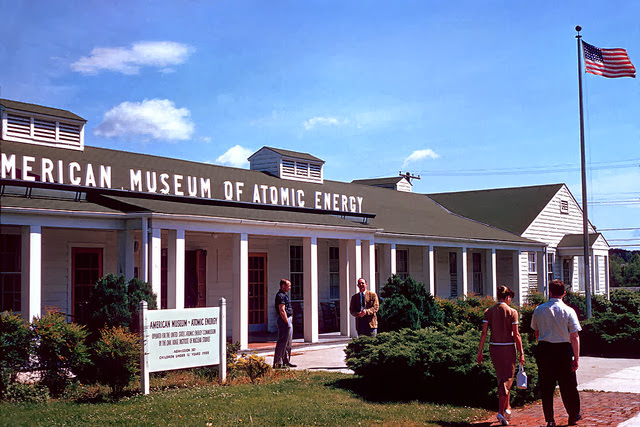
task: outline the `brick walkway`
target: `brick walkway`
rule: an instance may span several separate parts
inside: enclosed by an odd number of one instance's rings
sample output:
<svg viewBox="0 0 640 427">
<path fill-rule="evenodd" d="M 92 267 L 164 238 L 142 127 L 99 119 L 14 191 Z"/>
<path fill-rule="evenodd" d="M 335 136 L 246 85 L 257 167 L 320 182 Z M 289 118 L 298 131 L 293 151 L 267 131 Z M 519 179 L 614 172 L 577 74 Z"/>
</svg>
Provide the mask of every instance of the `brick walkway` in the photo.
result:
<svg viewBox="0 0 640 427">
<path fill-rule="evenodd" d="M 640 411 L 640 394 L 629 393 L 581 391 L 580 394 L 583 419 L 578 422 L 578 426 L 616 426 L 634 416 Z M 523 427 L 546 426 L 543 414 L 541 402 L 538 401 L 520 408 L 514 408 L 510 425 Z M 555 419 L 558 426 L 567 426 L 567 416 L 559 394 L 554 400 Z M 472 424 L 476 426 L 500 426 L 494 414 L 492 418 Z"/>
</svg>

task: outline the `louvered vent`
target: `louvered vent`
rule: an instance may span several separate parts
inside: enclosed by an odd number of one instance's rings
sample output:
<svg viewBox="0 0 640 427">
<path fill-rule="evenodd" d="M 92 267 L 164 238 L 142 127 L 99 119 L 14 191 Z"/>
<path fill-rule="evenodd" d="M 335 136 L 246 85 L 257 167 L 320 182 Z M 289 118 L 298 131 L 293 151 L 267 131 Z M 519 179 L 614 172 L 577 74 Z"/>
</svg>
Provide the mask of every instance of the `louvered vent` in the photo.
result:
<svg viewBox="0 0 640 427">
<path fill-rule="evenodd" d="M 77 149 L 83 149 L 83 125 L 61 121 L 56 118 L 35 117 L 19 114 L 13 112 L 5 111 L 3 115 L 4 128 L 2 134 L 3 138 L 10 141 L 24 142 Z"/>
<path fill-rule="evenodd" d="M 7 136 L 11 136 L 27 138 L 31 138 L 31 118 L 27 116 L 23 116 L 11 114 L 7 114 Z"/>
<path fill-rule="evenodd" d="M 263 147 L 248 158 L 251 170 L 258 170 L 283 179 L 317 183 L 323 183 L 323 167 L 324 161 L 307 153 L 302 153 L 269 147 Z"/>
<path fill-rule="evenodd" d="M 322 166 L 318 164 L 309 163 L 309 167 L 310 177 L 322 180 Z"/>
<path fill-rule="evenodd" d="M 285 176 L 295 176 L 295 163 L 294 161 L 286 160 L 282 159 L 282 175 Z"/>
<path fill-rule="evenodd" d="M 322 165 L 308 162 L 294 160 L 282 159 L 281 162 L 281 178 L 317 182 L 322 182 Z"/>
</svg>

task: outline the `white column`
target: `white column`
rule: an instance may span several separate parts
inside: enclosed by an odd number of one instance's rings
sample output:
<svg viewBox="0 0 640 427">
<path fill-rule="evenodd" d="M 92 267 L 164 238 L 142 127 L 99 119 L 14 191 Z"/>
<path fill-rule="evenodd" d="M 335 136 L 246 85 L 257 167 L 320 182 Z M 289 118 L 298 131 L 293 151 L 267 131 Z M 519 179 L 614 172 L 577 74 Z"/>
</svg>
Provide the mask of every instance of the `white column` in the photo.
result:
<svg viewBox="0 0 640 427">
<path fill-rule="evenodd" d="M 520 276 L 520 261 L 521 251 L 517 250 L 513 252 L 513 289 L 516 294 L 516 299 L 515 303 L 521 306 L 522 302 L 521 300 L 522 290 L 522 286 Z"/>
<path fill-rule="evenodd" d="M 172 309 L 183 309 L 185 300 L 184 296 L 185 288 L 185 229 L 172 229 L 168 231 L 167 271 L 167 308 Z"/>
<path fill-rule="evenodd" d="M 125 235 L 125 261 L 124 270 L 125 278 L 128 280 L 134 277 L 135 271 L 135 230 L 126 230 Z"/>
<path fill-rule="evenodd" d="M 350 320 L 351 316 L 349 310 L 350 298 L 351 296 L 348 284 L 349 284 L 349 273 L 348 250 L 348 245 L 346 240 L 339 240 L 339 263 L 340 285 L 340 331 L 342 336 L 350 336 Z"/>
<path fill-rule="evenodd" d="M 490 274 L 491 296 L 497 300 L 497 256 L 495 248 L 492 247 L 490 257 Z"/>
<path fill-rule="evenodd" d="M 233 235 L 233 295 L 232 310 L 233 314 L 232 333 L 232 340 L 240 343 L 241 349 L 248 349 L 248 269 L 248 233 L 241 233 Z"/>
<path fill-rule="evenodd" d="M 151 228 L 150 259 L 150 270 L 149 275 L 153 292 L 157 295 L 157 307 L 160 308 L 161 302 L 161 232 L 161 228 Z"/>
<path fill-rule="evenodd" d="M 304 338 L 305 342 L 317 343 L 319 339 L 319 330 L 318 307 L 319 303 L 318 292 L 318 266 L 317 237 L 304 237 L 303 240 L 304 283 L 303 288 L 304 326 Z"/>
<path fill-rule="evenodd" d="M 609 268 L 609 257 L 610 256 L 606 255 L 603 258 L 604 262 L 605 276 L 605 291 L 607 299 L 610 299 L 610 289 Z"/>
<path fill-rule="evenodd" d="M 134 251 L 135 239 L 133 230 L 124 229 L 117 232 L 118 243 L 117 254 L 117 275 L 123 275 L 128 280 L 134 277 Z"/>
<path fill-rule="evenodd" d="M 373 292 L 376 292 L 375 262 L 375 245 L 373 241 L 374 240 L 362 241 L 362 254 L 363 272 L 363 276 L 367 281 L 368 285 L 368 289 Z"/>
<path fill-rule="evenodd" d="M 148 283 L 150 281 L 149 276 L 149 227 L 148 218 L 144 217 L 141 220 L 141 246 L 140 250 L 142 251 L 141 255 L 141 280 Z"/>
<path fill-rule="evenodd" d="M 22 247 L 21 251 L 22 263 L 21 267 L 22 271 L 27 273 L 22 275 L 21 282 L 21 307 L 22 315 L 29 323 L 35 317 L 41 317 L 41 305 L 42 273 L 41 269 L 42 261 L 42 231 L 41 226 L 32 226 L 22 226 Z"/>
<path fill-rule="evenodd" d="M 362 277 L 362 253 L 361 240 L 357 239 L 353 240 L 348 240 L 348 250 L 349 272 L 349 290 L 350 294 L 354 294 L 357 290 L 356 289 L 356 283 L 358 278 Z"/>
<path fill-rule="evenodd" d="M 395 275 L 397 272 L 397 266 L 396 249 L 396 245 L 397 244 L 394 243 L 390 244 L 390 251 L 389 255 L 390 263 L 390 275 Z"/>
<path fill-rule="evenodd" d="M 431 294 L 431 295 L 435 296 L 435 266 L 434 247 L 431 245 L 422 247 L 422 252 L 424 276 L 425 290 Z"/>
<path fill-rule="evenodd" d="M 461 264 L 462 269 L 462 297 L 466 299 L 468 292 L 468 252 L 466 247 L 462 247 L 462 266 Z"/>
<path fill-rule="evenodd" d="M 362 277 L 362 270 L 361 268 L 362 264 L 361 239 L 347 240 L 349 270 L 348 281 L 349 296 L 350 296 L 356 293 L 356 284 L 358 278 Z M 354 317 L 350 315 L 350 328 L 351 336 L 356 336 L 355 321 Z"/>
</svg>

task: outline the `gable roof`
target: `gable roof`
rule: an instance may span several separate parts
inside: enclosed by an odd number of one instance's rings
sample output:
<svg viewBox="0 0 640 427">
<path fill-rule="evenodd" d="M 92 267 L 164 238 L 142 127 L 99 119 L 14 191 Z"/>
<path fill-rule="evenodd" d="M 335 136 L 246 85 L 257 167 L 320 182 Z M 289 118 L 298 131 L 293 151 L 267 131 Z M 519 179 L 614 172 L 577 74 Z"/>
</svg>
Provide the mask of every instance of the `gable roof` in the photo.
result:
<svg viewBox="0 0 640 427">
<path fill-rule="evenodd" d="M 299 152 L 288 150 L 271 147 L 265 146 L 259 150 L 255 153 L 251 155 L 248 159 L 250 159 L 258 153 L 263 150 L 269 150 L 274 152 L 282 156 L 289 157 L 297 159 L 313 161 L 317 162 L 326 163 L 321 159 L 316 157 L 308 153 Z"/>
<path fill-rule="evenodd" d="M 363 179 L 353 180 L 350 182 L 359 184 L 376 186 L 383 185 L 394 185 L 401 181 L 405 179 L 405 177 L 401 176 L 395 177 L 389 177 L 369 179 Z"/>
<path fill-rule="evenodd" d="M 58 117 L 86 122 L 86 120 L 79 116 L 69 111 L 65 110 L 48 107 L 5 99 L 0 99 L 0 106 L 10 109 L 26 112 Z"/>
<path fill-rule="evenodd" d="M 238 182 L 244 185 L 243 200 L 251 200 L 254 188 L 266 186 L 288 188 L 293 185 L 305 195 L 308 202 L 305 209 L 294 210 L 286 206 L 270 205 L 266 210 L 264 205 L 249 203 L 239 206 L 205 203 L 199 205 L 196 197 L 189 203 L 165 197 L 160 200 L 152 200 L 128 191 L 126 195 L 115 196 L 106 194 L 101 198 L 91 198 L 92 203 L 123 212 L 150 212 L 223 218 L 245 218 L 269 222 L 284 222 L 331 226 L 356 227 L 387 235 L 467 241 L 487 241 L 540 246 L 542 244 L 501 229 L 452 213 L 425 195 L 390 190 L 383 188 L 358 184 L 326 180 L 322 183 L 298 182 L 294 184 L 259 171 L 235 168 L 121 151 L 85 146 L 85 151 L 64 151 L 65 162 L 112 166 L 112 189 L 131 187 L 129 170 L 169 171 L 183 178 L 186 187 L 187 176 L 206 177 L 211 180 L 211 198 L 223 202 L 228 199 L 223 192 L 223 182 Z M 355 223 L 349 219 L 350 215 L 345 212 L 322 212 L 312 209 L 316 199 L 326 195 L 355 197 L 362 198 L 362 210 L 364 214 L 371 213 L 369 224 Z M 21 156 L 28 155 L 55 159 L 61 155 L 57 148 L 2 141 L 2 148 Z M 16 198 L 3 198 L 1 207 L 12 207 L 19 203 Z M 34 208 L 47 209 L 47 200 L 33 200 Z M 99 188 L 91 187 L 91 191 L 100 192 Z M 33 173 L 38 174 L 36 162 Z M 85 204 L 85 209 L 91 205 Z"/>
<path fill-rule="evenodd" d="M 428 194 L 427 196 L 449 210 L 465 217 L 479 221 L 519 235 L 523 234 L 527 228 L 555 195 L 565 184 L 551 184 L 545 185 L 457 192 Z"/>
<path fill-rule="evenodd" d="M 570 248 L 583 247 L 583 234 L 566 234 L 562 239 L 557 246 L 559 248 Z M 591 247 L 602 234 L 600 233 L 589 233 L 589 246 Z"/>
</svg>

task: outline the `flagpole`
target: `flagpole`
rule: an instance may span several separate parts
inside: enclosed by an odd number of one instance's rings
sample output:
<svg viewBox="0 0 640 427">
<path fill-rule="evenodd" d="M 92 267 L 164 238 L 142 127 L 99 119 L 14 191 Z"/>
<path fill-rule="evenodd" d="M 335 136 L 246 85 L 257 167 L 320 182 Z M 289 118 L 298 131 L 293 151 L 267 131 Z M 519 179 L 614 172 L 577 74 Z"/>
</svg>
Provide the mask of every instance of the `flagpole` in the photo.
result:
<svg viewBox="0 0 640 427">
<path fill-rule="evenodd" d="M 575 36 L 577 40 L 578 64 L 579 97 L 580 133 L 581 165 L 582 195 L 583 225 L 584 270 L 585 290 L 586 317 L 591 319 L 591 291 L 590 278 L 591 274 L 589 264 L 589 238 L 588 227 L 587 196 L 585 154 L 584 129 L 583 108 L 582 79 L 581 54 L 581 40 L 582 36 L 580 35 L 581 27 L 576 25 L 575 30 L 579 33 Z"/>
</svg>

